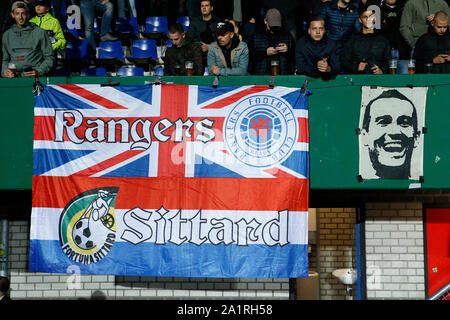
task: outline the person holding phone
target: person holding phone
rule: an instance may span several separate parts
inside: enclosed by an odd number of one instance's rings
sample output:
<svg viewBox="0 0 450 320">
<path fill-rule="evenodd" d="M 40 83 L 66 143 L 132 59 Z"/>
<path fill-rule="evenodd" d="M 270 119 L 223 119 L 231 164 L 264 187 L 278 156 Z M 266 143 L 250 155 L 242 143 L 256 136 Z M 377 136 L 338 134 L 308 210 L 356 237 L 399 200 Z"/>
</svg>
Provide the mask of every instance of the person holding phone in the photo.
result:
<svg viewBox="0 0 450 320">
<path fill-rule="evenodd" d="M 414 57 L 416 60 L 416 69 L 418 73 L 450 73 L 450 34 L 448 29 L 449 17 L 444 11 L 440 11 L 435 13 L 429 29 L 427 33 L 423 35 L 417 40 L 414 52 Z"/>
<path fill-rule="evenodd" d="M 16 76 L 35 77 L 47 74 L 51 69 L 54 64 L 54 57 L 51 44 L 47 32 L 36 25 L 29 22 L 30 13 L 28 7 L 24 1 L 17 1 L 12 4 L 11 11 L 11 17 L 15 20 L 15 24 L 4 33 L 2 41 L 2 50 L 3 54 L 2 65 L 2 77 L 12 78 Z"/>
<path fill-rule="evenodd" d="M 251 54 L 252 64 L 251 62 L 252 68 L 250 72 L 255 75 L 266 75 L 271 74 L 271 64 L 274 60 L 278 61 L 280 75 L 286 75 L 293 74 L 294 65 L 295 42 L 290 34 L 282 29 L 282 17 L 279 11 L 275 8 L 271 8 L 266 13 L 264 21 L 265 29 L 263 32 L 256 32 L 250 41 L 249 46 Z"/>
</svg>

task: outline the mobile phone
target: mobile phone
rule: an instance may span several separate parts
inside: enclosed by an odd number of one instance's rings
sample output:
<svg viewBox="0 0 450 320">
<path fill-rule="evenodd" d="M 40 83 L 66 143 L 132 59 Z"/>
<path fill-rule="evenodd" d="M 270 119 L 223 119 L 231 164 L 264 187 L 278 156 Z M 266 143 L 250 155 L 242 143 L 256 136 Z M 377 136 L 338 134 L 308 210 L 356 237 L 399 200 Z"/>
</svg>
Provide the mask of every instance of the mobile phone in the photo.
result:
<svg viewBox="0 0 450 320">
<path fill-rule="evenodd" d="M 29 72 L 33 71 L 33 68 L 31 67 L 27 67 L 22 70 L 25 72 Z"/>
</svg>

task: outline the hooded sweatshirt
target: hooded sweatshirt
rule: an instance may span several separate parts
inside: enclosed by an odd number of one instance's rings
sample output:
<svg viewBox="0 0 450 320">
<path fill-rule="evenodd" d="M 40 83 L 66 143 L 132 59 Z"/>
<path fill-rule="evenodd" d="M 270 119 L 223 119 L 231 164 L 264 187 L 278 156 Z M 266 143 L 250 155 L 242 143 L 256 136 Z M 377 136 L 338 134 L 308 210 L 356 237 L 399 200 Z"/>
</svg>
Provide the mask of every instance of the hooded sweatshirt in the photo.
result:
<svg viewBox="0 0 450 320">
<path fill-rule="evenodd" d="M 8 63 L 13 62 L 16 66 L 18 73 L 20 75 L 24 68 L 31 67 L 41 72 L 43 75 L 49 72 L 54 63 L 54 58 L 52 49 L 49 38 L 47 35 L 46 31 L 31 23 L 28 23 L 21 28 L 20 28 L 15 24 L 4 33 L 2 41 L 3 52 L 2 69 L 2 76 L 8 67 Z"/>
</svg>

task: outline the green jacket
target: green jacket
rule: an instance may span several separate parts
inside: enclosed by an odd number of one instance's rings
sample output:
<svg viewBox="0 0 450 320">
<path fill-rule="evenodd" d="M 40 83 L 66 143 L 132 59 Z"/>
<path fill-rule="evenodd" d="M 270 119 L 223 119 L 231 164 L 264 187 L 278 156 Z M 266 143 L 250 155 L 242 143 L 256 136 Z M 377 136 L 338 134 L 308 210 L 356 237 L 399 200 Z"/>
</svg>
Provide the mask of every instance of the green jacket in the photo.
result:
<svg viewBox="0 0 450 320">
<path fill-rule="evenodd" d="M 20 28 L 15 24 L 4 33 L 2 41 L 3 56 L 2 63 L 2 76 L 4 75 L 4 71 L 8 68 L 8 63 L 15 63 L 19 76 L 25 67 L 31 67 L 41 72 L 43 75 L 49 72 L 53 65 L 55 60 L 49 38 L 47 35 L 46 31 L 31 23 L 29 23 Z"/>
<path fill-rule="evenodd" d="M 405 3 L 400 24 L 400 32 L 410 46 L 414 47 L 416 42 L 421 35 L 427 33 L 429 24 L 427 22 L 426 17 L 431 14 L 435 14 L 439 11 L 445 11 L 450 17 L 450 10 L 447 4 L 444 0 L 410 0 Z"/>
<path fill-rule="evenodd" d="M 52 49 L 55 50 L 61 49 L 61 50 L 65 49 L 66 44 L 66 40 L 63 33 L 61 26 L 58 20 L 49 13 L 48 13 L 42 17 L 35 16 L 29 21 L 37 25 L 41 28 L 48 31 L 49 36 L 52 44 Z"/>
</svg>

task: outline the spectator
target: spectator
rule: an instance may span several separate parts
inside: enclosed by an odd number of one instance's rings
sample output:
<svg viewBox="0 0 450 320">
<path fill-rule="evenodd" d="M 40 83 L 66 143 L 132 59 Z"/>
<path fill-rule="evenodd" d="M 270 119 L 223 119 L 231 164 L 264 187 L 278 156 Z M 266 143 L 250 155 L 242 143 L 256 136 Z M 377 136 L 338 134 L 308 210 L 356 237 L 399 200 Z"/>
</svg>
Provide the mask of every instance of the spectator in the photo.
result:
<svg viewBox="0 0 450 320">
<path fill-rule="evenodd" d="M 9 289 L 10 287 L 10 283 L 8 278 L 1 276 L 0 277 L 0 302 L 2 302 L 3 303 L 11 300 L 8 294 Z"/>
<path fill-rule="evenodd" d="M 2 41 L 3 56 L 2 63 L 2 76 L 10 78 L 20 75 L 27 77 L 32 77 L 44 75 L 48 73 L 54 64 L 54 58 L 51 44 L 46 32 L 36 25 L 29 22 L 29 10 L 26 4 L 22 1 L 15 1 L 11 8 L 11 14 L 16 23 L 4 33 Z M 15 70 L 11 64 L 15 64 Z"/>
<path fill-rule="evenodd" d="M 400 32 L 411 48 L 414 48 L 416 42 L 419 37 L 427 32 L 429 24 L 434 19 L 434 12 L 443 11 L 449 15 L 450 13 L 450 9 L 444 0 L 410 0 L 406 2 L 402 15 L 400 25 Z"/>
<path fill-rule="evenodd" d="M 229 21 L 219 22 L 216 28 L 218 34 L 217 41 L 212 43 L 209 47 L 208 54 L 208 66 L 210 74 L 223 76 L 240 75 L 246 75 L 249 61 L 249 53 L 248 48 L 245 42 L 241 42 L 234 32 L 234 27 Z"/>
<path fill-rule="evenodd" d="M 83 18 L 85 30 L 85 36 L 89 43 L 89 53 L 90 59 L 94 59 L 96 54 L 96 44 L 94 32 L 94 19 L 97 13 L 102 13 L 102 19 L 100 31 L 100 41 L 114 41 L 119 39 L 111 35 L 111 24 L 113 17 L 114 11 L 114 7 L 112 3 L 108 0 L 80 0 L 80 7 Z"/>
<path fill-rule="evenodd" d="M 201 16 L 192 17 L 189 28 L 187 34 L 192 40 L 201 43 L 203 52 L 207 52 L 210 43 L 214 42 L 217 37 L 216 26 L 221 20 L 212 13 L 214 9 L 211 0 L 201 0 L 200 6 Z"/>
<path fill-rule="evenodd" d="M 374 28 L 375 18 L 374 12 L 363 10 L 360 15 L 360 21 L 362 24 L 362 32 L 353 36 L 348 42 L 342 53 L 341 60 L 341 66 L 346 73 L 351 73 L 382 74 L 388 72 L 388 62 L 390 58 L 391 50 L 388 40 L 384 37 L 376 33 Z"/>
<path fill-rule="evenodd" d="M 414 52 L 414 57 L 416 60 L 416 69 L 418 73 L 450 73 L 450 34 L 448 28 L 449 17 L 444 11 L 440 11 L 435 14 L 430 27 L 427 33 L 423 35 L 417 40 Z M 426 65 L 429 64 L 429 71 Z"/>
<path fill-rule="evenodd" d="M 298 41 L 296 48 L 296 56 L 297 74 L 307 75 L 312 77 L 328 79 L 338 74 L 340 70 L 340 66 L 339 57 L 336 52 L 337 44 L 334 40 L 328 38 L 326 34 L 325 23 L 323 19 L 319 17 L 311 19 L 308 30 L 307 29 L 308 35 Z"/>
<path fill-rule="evenodd" d="M 358 11 L 358 3 L 353 0 L 333 0 L 333 1 L 325 3 L 318 16 L 324 19 L 327 30 L 327 34 L 329 38 L 338 42 L 338 54 L 341 50 L 344 47 L 346 42 L 350 39 L 353 34 L 360 32 L 361 28 Z"/>
<path fill-rule="evenodd" d="M 276 9 L 272 8 L 267 11 L 264 21 L 265 25 L 265 31 L 261 32 L 256 32 L 252 38 L 250 47 L 252 58 L 252 73 L 256 75 L 261 75 L 270 74 L 271 60 L 279 60 L 280 74 L 283 75 L 293 74 L 293 70 L 295 45 L 294 40 L 289 33 L 282 30 L 282 21 L 280 12 Z"/>
<path fill-rule="evenodd" d="M 58 20 L 49 13 L 51 6 L 50 0 L 35 0 L 35 10 L 37 15 L 29 21 L 37 25 L 41 28 L 46 30 L 51 42 L 53 51 L 65 49 L 66 44 L 66 40 L 63 33 L 61 26 Z"/>
<path fill-rule="evenodd" d="M 185 33 L 182 25 L 178 23 L 169 26 L 169 38 L 173 43 L 172 47 L 168 48 L 164 60 L 164 69 L 165 75 L 185 75 L 185 62 L 189 61 L 193 62 L 193 75 L 203 75 L 204 71 L 201 46 L 197 43 L 192 41 Z"/>
<path fill-rule="evenodd" d="M 205 66 L 207 63 L 207 58 L 209 45 L 217 39 L 216 27 L 220 20 L 214 15 L 212 13 L 214 9 L 211 0 L 202 0 L 200 3 L 201 16 L 192 17 L 189 28 L 186 35 L 194 41 L 200 43 L 202 48 L 203 54 L 203 60 Z"/>
<path fill-rule="evenodd" d="M 280 13 L 282 18 L 283 24 L 283 30 L 290 33 L 293 39 L 297 39 L 297 32 L 296 19 L 298 12 L 297 12 L 299 5 L 299 0 L 264 0 L 264 6 L 266 10 L 273 8 L 277 9 Z"/>
<path fill-rule="evenodd" d="M 376 0 L 371 3 L 380 6 L 381 16 L 381 28 L 380 33 L 387 38 L 389 42 L 392 49 L 398 50 L 399 55 L 399 59 L 404 60 L 408 60 L 410 57 L 410 48 L 404 39 L 400 32 L 400 22 L 402 13 L 404 7 L 403 0 L 386 0 L 378 4 Z"/>
</svg>

